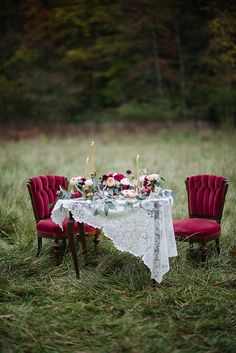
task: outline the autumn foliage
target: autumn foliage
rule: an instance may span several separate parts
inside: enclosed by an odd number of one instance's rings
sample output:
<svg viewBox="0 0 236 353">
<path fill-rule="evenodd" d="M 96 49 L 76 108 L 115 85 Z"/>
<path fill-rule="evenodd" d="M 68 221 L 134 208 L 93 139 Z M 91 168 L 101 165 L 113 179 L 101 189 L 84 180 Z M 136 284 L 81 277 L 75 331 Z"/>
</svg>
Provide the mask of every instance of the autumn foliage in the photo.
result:
<svg viewBox="0 0 236 353">
<path fill-rule="evenodd" d="M 8 1 L 1 1 L 0 86 L 1 122 L 20 120 L 25 121 L 64 121 L 81 122 L 87 120 L 93 121 L 134 120 L 168 121 L 189 120 L 203 120 L 236 124 L 236 66 L 236 7 L 233 1 L 219 1 L 147 0 L 121 0 L 117 1 L 99 0 L 44 0 Z"/>
</svg>

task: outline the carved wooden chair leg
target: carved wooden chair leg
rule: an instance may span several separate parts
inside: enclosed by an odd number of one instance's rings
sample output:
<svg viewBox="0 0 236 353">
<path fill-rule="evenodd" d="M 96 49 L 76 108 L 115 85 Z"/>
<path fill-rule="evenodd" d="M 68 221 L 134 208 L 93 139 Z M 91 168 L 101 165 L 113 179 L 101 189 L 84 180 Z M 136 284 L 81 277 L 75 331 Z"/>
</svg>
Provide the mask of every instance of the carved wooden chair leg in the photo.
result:
<svg viewBox="0 0 236 353">
<path fill-rule="evenodd" d="M 220 254 L 220 239 L 219 238 L 215 240 L 216 247 L 217 253 L 219 256 Z"/>
<path fill-rule="evenodd" d="M 59 239 L 56 237 L 54 240 L 54 250 L 55 262 L 57 266 L 59 266 L 61 262 L 60 255 L 60 248 L 61 248 L 59 243 Z"/>
<path fill-rule="evenodd" d="M 200 244 L 201 258 L 201 262 L 204 263 L 206 262 L 207 250 L 206 241 L 202 241 Z"/>
<path fill-rule="evenodd" d="M 67 225 L 67 235 L 69 246 L 72 256 L 73 259 L 76 276 L 78 278 L 80 278 L 80 275 L 78 262 L 76 250 L 75 246 L 74 231 L 74 221 L 72 216 L 70 212 L 70 217 L 68 222 Z"/>
<path fill-rule="evenodd" d="M 94 240 L 94 244 L 95 254 L 98 255 L 100 254 L 99 247 L 100 239 L 101 231 L 98 229 L 96 229 L 96 234 Z"/>
<path fill-rule="evenodd" d="M 38 242 L 38 247 L 36 256 L 38 257 L 41 252 L 42 248 L 42 237 L 38 236 L 37 238 Z"/>
</svg>

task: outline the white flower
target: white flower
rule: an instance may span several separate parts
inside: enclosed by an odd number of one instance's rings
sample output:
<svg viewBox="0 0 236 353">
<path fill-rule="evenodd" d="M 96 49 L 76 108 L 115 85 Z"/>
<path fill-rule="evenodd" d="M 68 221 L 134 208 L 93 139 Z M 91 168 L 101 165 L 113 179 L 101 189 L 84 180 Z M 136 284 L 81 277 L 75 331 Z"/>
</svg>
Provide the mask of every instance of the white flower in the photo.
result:
<svg viewBox="0 0 236 353">
<path fill-rule="evenodd" d="M 122 179 L 121 179 L 120 183 L 123 185 L 130 185 L 130 179 L 128 178 L 124 178 Z"/>
<path fill-rule="evenodd" d="M 151 174 L 147 176 L 147 180 L 150 181 L 160 181 L 160 176 L 157 174 Z"/>
<path fill-rule="evenodd" d="M 153 174 L 156 181 L 160 181 L 160 175 L 158 174 Z"/>
<path fill-rule="evenodd" d="M 148 175 L 146 177 L 148 181 L 150 181 L 154 180 L 152 174 Z"/>
<path fill-rule="evenodd" d="M 72 177 L 70 181 L 70 184 L 73 185 L 77 185 L 78 181 L 78 177 Z"/>
<path fill-rule="evenodd" d="M 136 181 L 132 180 L 130 182 L 130 187 L 134 187 L 133 188 L 135 187 L 135 182 Z"/>
<path fill-rule="evenodd" d="M 91 179 L 89 179 L 85 181 L 85 186 L 92 186 L 93 184 L 93 180 Z"/>
<path fill-rule="evenodd" d="M 143 183 L 145 179 L 146 175 L 144 175 L 139 178 L 139 179 L 141 183 Z"/>
</svg>

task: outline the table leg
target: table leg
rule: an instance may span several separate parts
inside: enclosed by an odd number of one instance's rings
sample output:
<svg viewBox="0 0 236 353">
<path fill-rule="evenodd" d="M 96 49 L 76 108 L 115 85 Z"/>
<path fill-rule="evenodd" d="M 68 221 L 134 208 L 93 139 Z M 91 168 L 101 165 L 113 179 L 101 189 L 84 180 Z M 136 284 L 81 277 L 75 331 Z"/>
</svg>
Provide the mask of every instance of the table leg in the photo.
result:
<svg viewBox="0 0 236 353">
<path fill-rule="evenodd" d="M 67 224 L 67 230 L 66 228 L 69 246 L 72 256 L 74 264 L 74 267 L 77 279 L 78 278 L 80 278 L 80 274 L 79 269 L 77 255 L 75 244 L 74 233 L 74 220 L 70 211 L 69 216 L 69 220 Z"/>
<path fill-rule="evenodd" d="M 78 222 L 78 226 L 80 237 L 83 253 L 85 261 L 86 266 L 88 264 L 87 253 L 88 255 L 87 246 L 86 236 L 84 228 L 84 223 L 82 223 Z"/>
</svg>

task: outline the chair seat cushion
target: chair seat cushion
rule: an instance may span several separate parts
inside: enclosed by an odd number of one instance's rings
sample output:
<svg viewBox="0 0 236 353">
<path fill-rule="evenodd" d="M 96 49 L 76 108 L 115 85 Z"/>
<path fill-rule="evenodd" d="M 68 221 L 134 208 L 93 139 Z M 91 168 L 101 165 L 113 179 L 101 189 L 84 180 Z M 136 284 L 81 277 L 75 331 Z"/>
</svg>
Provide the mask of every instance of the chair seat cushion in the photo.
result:
<svg viewBox="0 0 236 353">
<path fill-rule="evenodd" d="M 177 220 L 173 222 L 174 229 L 175 235 L 178 238 L 185 239 L 189 238 L 190 241 L 195 242 L 201 241 L 204 240 L 212 240 L 217 238 L 220 234 L 221 230 L 221 225 L 216 222 L 212 220 L 205 219 L 199 218 L 188 218 L 190 219 Z"/>
<path fill-rule="evenodd" d="M 60 226 L 53 222 L 51 218 L 45 218 L 47 219 L 40 220 L 36 225 L 36 229 L 38 234 L 50 237 L 58 236 L 64 238 L 66 237 L 66 226 L 69 219 L 67 217 L 63 222 L 63 231 L 60 227 Z M 96 229 L 90 225 L 84 224 L 84 227 L 86 235 L 93 235 L 96 233 Z M 74 230 L 75 234 L 78 234 L 78 223 L 74 221 Z"/>
</svg>

